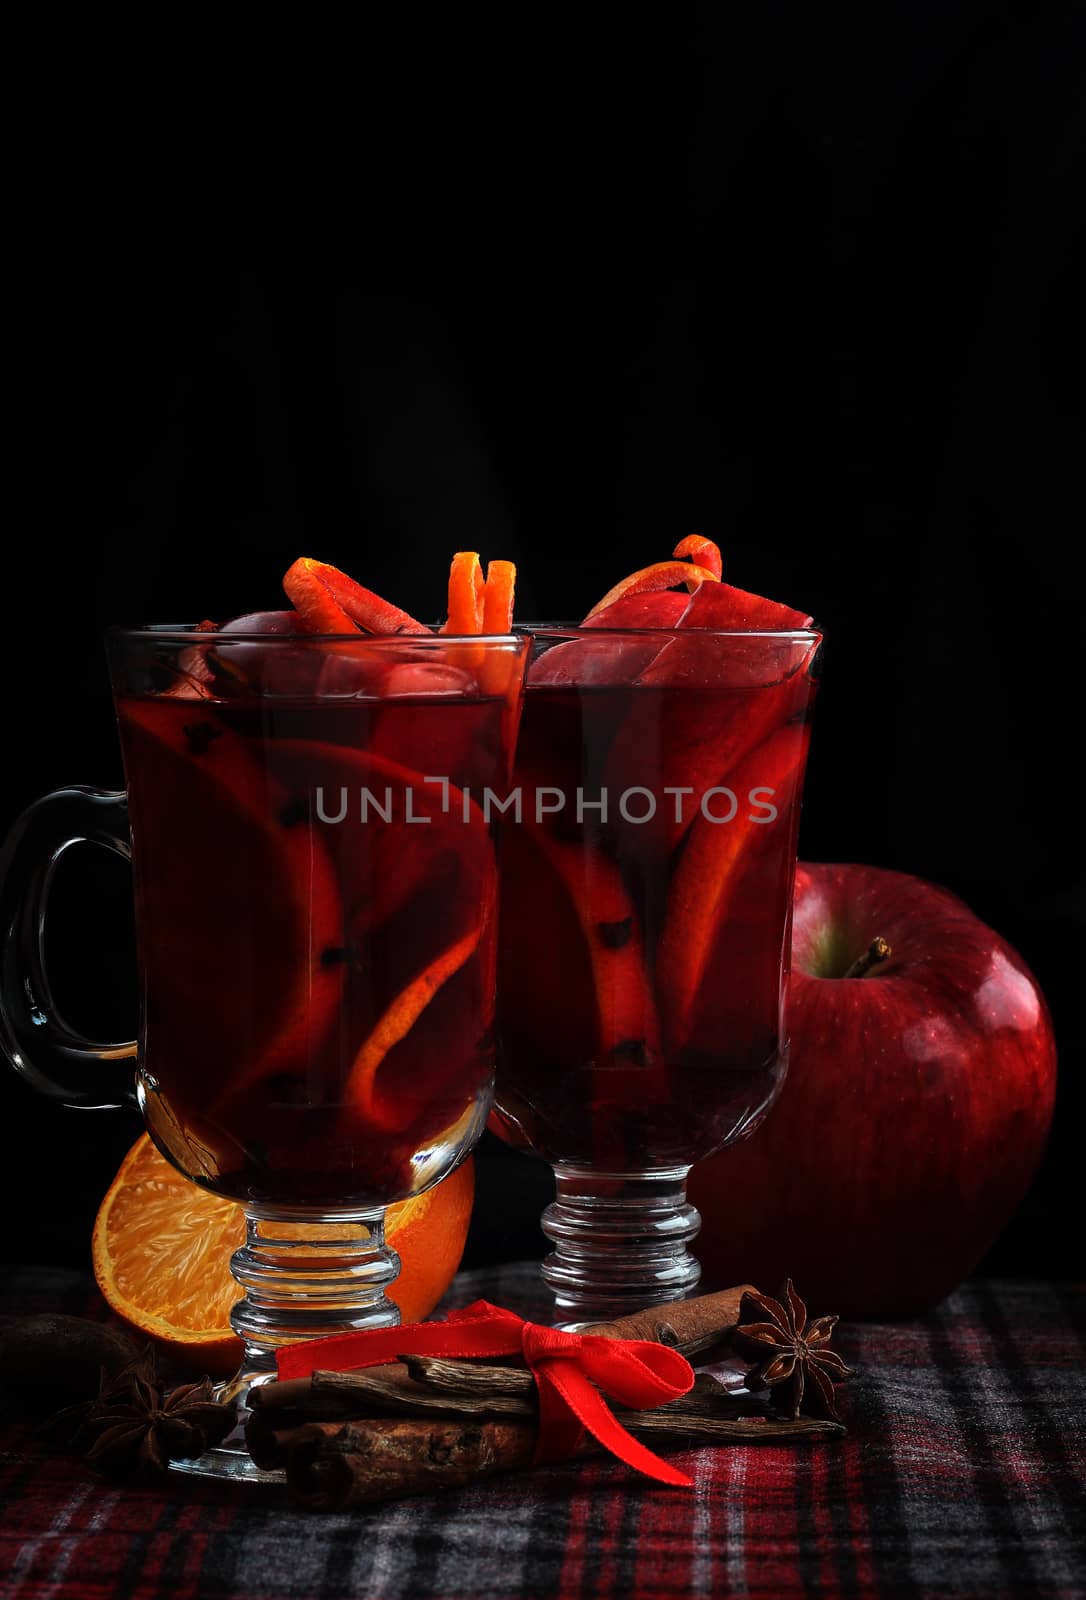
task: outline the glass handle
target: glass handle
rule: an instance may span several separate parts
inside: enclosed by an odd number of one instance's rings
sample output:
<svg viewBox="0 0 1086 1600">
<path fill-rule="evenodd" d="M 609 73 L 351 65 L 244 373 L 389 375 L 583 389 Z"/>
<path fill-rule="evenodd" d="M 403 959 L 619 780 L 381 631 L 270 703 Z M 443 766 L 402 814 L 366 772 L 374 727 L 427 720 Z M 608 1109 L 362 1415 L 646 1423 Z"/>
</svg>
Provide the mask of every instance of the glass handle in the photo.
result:
<svg viewBox="0 0 1086 1600">
<path fill-rule="evenodd" d="M 93 842 L 131 860 L 127 802 L 125 793 L 75 786 L 48 794 L 25 811 L 13 827 L 0 855 L 0 933 L 4 938 L 0 976 L 0 1042 L 15 1068 L 35 1089 L 71 1107 L 106 1110 L 134 1102 L 135 1041 L 113 1044 L 91 1043 L 60 1018 L 53 1000 L 44 961 L 44 925 L 50 887 L 59 857 L 74 843 Z"/>
</svg>

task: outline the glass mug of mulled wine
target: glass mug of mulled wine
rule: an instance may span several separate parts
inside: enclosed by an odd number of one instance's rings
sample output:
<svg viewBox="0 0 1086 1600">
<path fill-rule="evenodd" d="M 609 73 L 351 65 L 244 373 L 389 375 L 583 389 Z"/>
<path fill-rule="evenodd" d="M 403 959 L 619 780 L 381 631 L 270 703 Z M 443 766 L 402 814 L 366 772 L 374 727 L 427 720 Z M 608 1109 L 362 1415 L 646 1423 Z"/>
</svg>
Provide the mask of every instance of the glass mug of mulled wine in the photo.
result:
<svg viewBox="0 0 1086 1600">
<path fill-rule="evenodd" d="M 606 1320 L 692 1292 L 701 1270 L 688 1248 L 700 1222 L 684 1191 L 690 1165 L 748 1133 L 769 1108 L 783 1080 L 788 1047 L 784 1021 L 800 802 L 822 635 L 812 627 L 677 630 L 525 627 L 534 636 L 514 773 L 519 816 L 501 834 L 500 1050 L 493 1126 L 512 1143 L 547 1157 L 556 1171 L 557 1197 L 542 1225 L 555 1248 L 542 1269 L 566 1325 Z"/>
<path fill-rule="evenodd" d="M 156 1146 L 193 1183 L 245 1207 L 248 1239 L 231 1264 L 243 1292 L 231 1319 L 246 1348 L 243 1371 L 229 1393 L 274 1370 L 274 1351 L 285 1342 L 395 1323 L 399 1312 L 384 1292 L 399 1268 L 383 1237 L 383 1209 L 437 1183 L 465 1156 L 483 1129 L 490 1106 L 494 1066 L 497 881 L 494 798 L 508 788 L 529 640 L 520 637 L 333 637 L 149 628 L 113 630 L 107 642 L 128 794 L 73 787 L 46 796 L 20 818 L 3 852 L 0 897 L 5 937 L 0 1019 L 5 1052 L 29 1083 L 73 1107 L 113 1107 L 135 1095 Z M 139 1042 L 96 1046 L 73 1032 L 56 1012 L 42 960 L 42 926 L 52 871 L 61 853 L 76 841 L 97 841 L 133 862 L 140 997 Z M 241 1452 L 228 1474 L 248 1475 Z"/>
</svg>

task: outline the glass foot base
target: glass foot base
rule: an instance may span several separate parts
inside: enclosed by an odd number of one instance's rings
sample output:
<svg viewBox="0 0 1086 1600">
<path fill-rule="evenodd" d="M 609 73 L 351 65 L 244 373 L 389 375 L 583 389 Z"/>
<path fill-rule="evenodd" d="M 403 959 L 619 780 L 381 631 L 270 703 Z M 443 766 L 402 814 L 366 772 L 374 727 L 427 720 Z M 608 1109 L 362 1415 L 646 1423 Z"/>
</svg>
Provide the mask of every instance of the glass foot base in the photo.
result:
<svg viewBox="0 0 1086 1600">
<path fill-rule="evenodd" d="M 294 1221 L 263 1217 L 253 1212 L 247 1215 L 247 1243 L 232 1256 L 232 1273 L 245 1293 L 231 1311 L 231 1324 L 245 1344 L 242 1368 L 231 1378 L 214 1386 L 215 1401 L 236 1406 L 237 1425 L 224 1441 L 198 1457 L 171 1461 L 170 1472 L 220 1481 L 282 1486 L 287 1480 L 283 1470 L 261 1468 L 252 1460 L 245 1443 L 245 1425 L 250 1413 L 246 1399 L 251 1388 L 276 1379 L 276 1351 L 287 1343 L 399 1324 L 399 1311 L 383 1292 L 399 1271 L 398 1257 L 384 1243 L 382 1212 L 374 1212 L 355 1219 Z"/>
<path fill-rule="evenodd" d="M 170 1471 L 184 1475 L 226 1481 L 281 1486 L 285 1485 L 286 1477 L 282 1470 L 268 1470 L 257 1467 L 248 1452 L 242 1439 L 235 1444 L 227 1441 L 197 1458 L 173 1460 L 170 1464 Z"/>
<path fill-rule="evenodd" d="M 244 1424 L 250 1414 L 244 1403 L 244 1397 L 253 1380 L 253 1374 L 239 1374 L 237 1378 L 219 1386 L 217 1396 L 219 1400 L 235 1398 L 234 1389 L 240 1394 L 239 1421 L 227 1438 L 198 1457 L 177 1459 L 170 1462 L 170 1471 L 184 1475 L 233 1482 L 247 1482 L 257 1484 L 285 1485 L 285 1473 L 280 1469 L 269 1470 L 258 1467 L 248 1452 L 245 1440 Z"/>
</svg>

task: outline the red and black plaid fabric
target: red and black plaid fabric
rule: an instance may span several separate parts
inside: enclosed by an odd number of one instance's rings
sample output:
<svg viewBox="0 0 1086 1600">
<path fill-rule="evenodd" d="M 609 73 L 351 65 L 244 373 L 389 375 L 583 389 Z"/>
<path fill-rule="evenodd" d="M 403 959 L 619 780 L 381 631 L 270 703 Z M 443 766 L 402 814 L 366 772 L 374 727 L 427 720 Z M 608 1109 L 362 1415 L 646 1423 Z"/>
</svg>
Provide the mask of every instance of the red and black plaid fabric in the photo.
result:
<svg viewBox="0 0 1086 1600">
<path fill-rule="evenodd" d="M 159 1490 L 123 1490 L 94 1478 L 80 1463 L 43 1451 L 28 1428 L 10 1428 L 0 1439 L 0 1594 L 7 1600 L 186 1600 L 377 1597 L 381 1600 L 524 1600 L 737 1595 L 782 1600 L 795 1596 L 1060 1597 L 1086 1596 L 1084 1297 L 1069 1287 L 1028 1282 L 969 1285 L 921 1323 L 854 1326 L 840 1343 L 861 1372 L 847 1389 L 848 1438 L 809 1446 L 698 1449 L 674 1457 L 695 1479 L 694 1491 L 664 1489 L 602 1460 L 495 1479 L 454 1494 L 317 1517 L 289 1508 L 278 1491 L 230 1489 L 179 1476 Z M 2 1309 L 87 1312 L 94 1303 L 78 1275 L 17 1270 L 7 1275 Z M 462 1274 L 449 1307 L 481 1297 L 539 1317 L 538 1267 L 522 1265 Z"/>
</svg>

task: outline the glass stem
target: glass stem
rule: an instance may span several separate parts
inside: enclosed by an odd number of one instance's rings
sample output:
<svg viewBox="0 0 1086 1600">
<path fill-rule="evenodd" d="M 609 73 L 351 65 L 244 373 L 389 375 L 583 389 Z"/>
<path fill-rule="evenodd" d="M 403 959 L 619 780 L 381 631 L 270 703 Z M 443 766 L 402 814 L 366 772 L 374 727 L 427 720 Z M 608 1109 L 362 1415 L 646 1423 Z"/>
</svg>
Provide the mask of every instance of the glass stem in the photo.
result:
<svg viewBox="0 0 1086 1600">
<path fill-rule="evenodd" d="M 687 1297 L 700 1281 L 701 1267 L 687 1247 L 700 1228 L 700 1214 L 686 1201 L 687 1166 L 661 1172 L 607 1175 L 561 1164 L 555 1166 L 557 1198 L 543 1213 L 542 1229 L 557 1248 L 544 1262 L 543 1276 L 555 1295 L 558 1320 L 566 1326 L 614 1319 L 645 1307 Z"/>
<path fill-rule="evenodd" d="M 363 1218 L 344 1222 L 289 1222 L 265 1218 L 247 1209 L 247 1242 L 232 1256 L 231 1271 L 245 1294 L 233 1308 L 230 1322 L 246 1347 L 241 1371 L 219 1396 L 243 1402 L 246 1389 L 275 1375 L 275 1351 L 283 1344 L 372 1328 L 395 1326 L 399 1323 L 399 1309 L 384 1293 L 401 1269 L 398 1255 L 385 1244 L 383 1211 L 374 1211 Z"/>
</svg>

